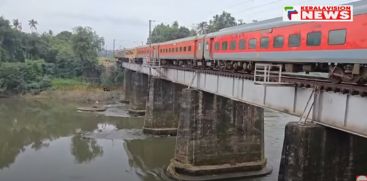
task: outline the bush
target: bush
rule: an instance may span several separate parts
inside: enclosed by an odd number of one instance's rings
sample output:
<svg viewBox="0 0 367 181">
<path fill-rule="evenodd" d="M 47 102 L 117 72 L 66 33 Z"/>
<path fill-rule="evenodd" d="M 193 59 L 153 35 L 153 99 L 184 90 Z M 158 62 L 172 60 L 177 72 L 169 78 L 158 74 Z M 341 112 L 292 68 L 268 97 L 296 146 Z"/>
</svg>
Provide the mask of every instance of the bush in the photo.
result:
<svg viewBox="0 0 367 181">
<path fill-rule="evenodd" d="M 8 94 L 13 93 L 13 94 L 22 93 L 28 92 L 28 91 L 36 93 L 46 89 L 51 86 L 50 80 L 45 74 L 45 69 L 44 71 L 45 64 L 43 60 L 38 60 L 36 61 L 27 61 L 24 63 L 20 62 L 14 63 L 0 63 L 0 93 L 4 94 Z"/>
<path fill-rule="evenodd" d="M 106 87 L 110 87 L 114 86 L 121 85 L 121 84 L 123 80 L 123 72 L 121 68 L 110 62 L 106 62 L 108 63 L 104 63 L 104 64 L 100 78 L 101 84 L 102 86 Z"/>
</svg>

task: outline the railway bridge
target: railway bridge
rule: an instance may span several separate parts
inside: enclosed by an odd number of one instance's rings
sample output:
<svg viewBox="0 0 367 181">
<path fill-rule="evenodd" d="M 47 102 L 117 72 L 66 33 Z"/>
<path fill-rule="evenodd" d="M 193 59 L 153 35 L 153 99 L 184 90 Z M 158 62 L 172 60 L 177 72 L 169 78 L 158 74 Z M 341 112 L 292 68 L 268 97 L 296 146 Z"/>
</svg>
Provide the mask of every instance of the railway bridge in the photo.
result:
<svg viewBox="0 0 367 181">
<path fill-rule="evenodd" d="M 207 180 L 257 176 L 265 175 L 271 172 L 271 166 L 267 165 L 264 153 L 264 107 L 300 117 L 300 121 L 291 123 L 286 126 L 279 176 L 279 180 L 355 180 L 357 175 L 367 174 L 367 101 L 364 90 L 353 86 L 339 87 L 325 83 L 303 81 L 301 86 L 295 82 L 289 83 L 274 84 L 257 82 L 250 78 L 234 74 L 214 73 L 209 71 L 164 67 L 156 67 L 124 62 L 120 65 L 124 68 L 124 86 L 126 98 L 130 100 L 130 113 L 141 114 L 145 113 L 144 133 L 159 135 L 177 135 L 175 155 L 167 169 L 168 174 L 172 177 L 181 180 Z"/>
</svg>

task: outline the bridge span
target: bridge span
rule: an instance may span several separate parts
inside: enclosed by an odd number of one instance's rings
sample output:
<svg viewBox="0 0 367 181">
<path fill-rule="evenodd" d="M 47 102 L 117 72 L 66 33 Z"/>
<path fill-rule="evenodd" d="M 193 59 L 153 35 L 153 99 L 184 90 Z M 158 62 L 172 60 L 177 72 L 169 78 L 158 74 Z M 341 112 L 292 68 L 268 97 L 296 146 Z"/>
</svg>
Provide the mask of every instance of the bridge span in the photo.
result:
<svg viewBox="0 0 367 181">
<path fill-rule="evenodd" d="M 307 116 L 309 121 L 313 121 L 328 127 L 336 128 L 340 130 L 367 138 L 367 98 L 357 95 L 343 94 L 339 92 L 325 91 L 319 91 L 312 88 L 301 88 L 294 86 L 271 86 L 255 84 L 253 80 L 250 80 L 220 75 L 216 75 L 194 71 L 183 70 L 163 68 L 153 68 L 143 65 L 123 62 L 122 65 L 124 68 L 161 78 L 175 83 L 180 84 L 214 94 L 253 105 L 278 111 L 298 116 L 304 116 L 303 121 Z M 308 117 L 306 113 L 312 108 Z M 315 105 L 311 108 L 312 103 Z"/>
<path fill-rule="evenodd" d="M 367 123 L 365 125 L 367 100 L 364 96 L 364 88 L 359 96 L 352 91 L 348 94 L 332 91 L 326 91 L 315 84 L 317 88 L 306 88 L 287 83 L 275 84 L 263 84 L 248 77 L 237 76 L 233 74 L 219 73 L 211 71 L 181 68 L 156 67 L 126 62 L 121 63 L 124 70 L 124 84 L 125 98 L 129 103 L 129 110 L 130 114 L 145 115 L 143 131 L 145 134 L 162 135 L 176 135 L 175 154 L 167 169 L 167 174 L 171 177 L 178 180 L 212 180 L 245 177 L 263 176 L 269 174 L 272 170 L 265 156 L 264 141 L 264 107 L 300 117 L 300 121 L 288 123 L 286 127 L 278 179 L 280 181 L 297 180 L 301 181 L 318 180 L 340 180 L 347 181 L 354 180 L 357 175 L 367 175 Z"/>
</svg>

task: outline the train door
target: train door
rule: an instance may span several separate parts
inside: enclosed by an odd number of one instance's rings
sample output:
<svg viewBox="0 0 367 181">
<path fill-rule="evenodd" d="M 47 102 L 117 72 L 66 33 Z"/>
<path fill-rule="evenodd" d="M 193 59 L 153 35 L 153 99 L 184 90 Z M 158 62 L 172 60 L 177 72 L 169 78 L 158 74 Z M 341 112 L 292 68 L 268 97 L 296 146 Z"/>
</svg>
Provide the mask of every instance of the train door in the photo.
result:
<svg viewBox="0 0 367 181">
<path fill-rule="evenodd" d="M 204 36 L 201 36 L 200 38 L 199 36 L 197 40 L 195 40 L 195 53 L 196 51 L 195 58 L 198 60 L 202 60 L 204 55 Z"/>
<path fill-rule="evenodd" d="M 154 63 L 152 64 L 157 65 L 158 65 L 159 57 L 159 46 L 157 45 L 158 46 L 153 46 L 153 61 Z"/>
<path fill-rule="evenodd" d="M 197 60 L 198 58 L 197 48 L 198 46 L 197 47 L 198 41 L 198 40 L 197 38 L 194 42 L 193 50 L 194 52 L 194 60 Z"/>
<path fill-rule="evenodd" d="M 210 37 L 212 38 L 207 38 L 205 39 L 204 56 L 205 60 L 212 60 L 213 58 L 213 52 L 212 48 L 213 50 L 214 37 Z"/>
</svg>

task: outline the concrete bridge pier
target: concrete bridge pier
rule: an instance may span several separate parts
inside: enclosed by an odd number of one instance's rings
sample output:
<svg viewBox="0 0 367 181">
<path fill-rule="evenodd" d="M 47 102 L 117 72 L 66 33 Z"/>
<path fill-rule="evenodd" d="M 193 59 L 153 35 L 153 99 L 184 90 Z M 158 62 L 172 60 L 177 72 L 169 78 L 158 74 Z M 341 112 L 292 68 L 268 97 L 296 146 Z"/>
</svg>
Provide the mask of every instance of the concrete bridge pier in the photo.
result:
<svg viewBox="0 0 367 181">
<path fill-rule="evenodd" d="M 148 81 L 148 75 L 141 73 L 136 72 L 132 72 L 131 77 L 131 88 L 129 92 L 129 113 L 135 115 L 144 115 L 145 113 L 146 102 L 148 97 L 148 88 L 149 90 Z"/>
<path fill-rule="evenodd" d="M 286 181 L 290 180 L 301 181 L 319 181 L 330 180 L 349 181 L 356 180 L 358 175 L 367 175 L 367 139 L 341 131 L 311 123 L 306 123 L 292 122 L 287 124 L 285 131 L 285 137 L 282 154 L 279 176 L 279 181 Z"/>
<path fill-rule="evenodd" d="M 124 92 L 123 97 L 120 98 L 120 102 L 123 103 L 129 103 L 129 99 L 132 87 L 132 85 L 131 76 L 133 71 L 130 70 L 125 68 L 123 71 L 124 71 L 123 86 L 122 85 L 123 92 L 123 94 Z"/>
<path fill-rule="evenodd" d="M 153 77 L 151 77 L 150 80 L 149 91 L 149 95 L 146 106 L 146 113 L 144 123 L 143 132 L 148 134 L 161 135 L 176 135 L 177 131 L 178 122 L 179 116 L 179 97 L 181 97 L 181 92 L 184 86 L 177 84 L 173 83 L 169 81 Z"/>
<path fill-rule="evenodd" d="M 180 110 L 178 131 L 177 131 L 175 155 L 167 169 L 168 175 L 179 180 L 209 180 L 259 176 L 269 174 L 272 170 L 266 166 L 266 160 L 264 156 L 264 113 L 262 108 L 257 107 L 228 99 L 223 97 L 193 89 L 183 89 L 180 103 Z"/>
</svg>

